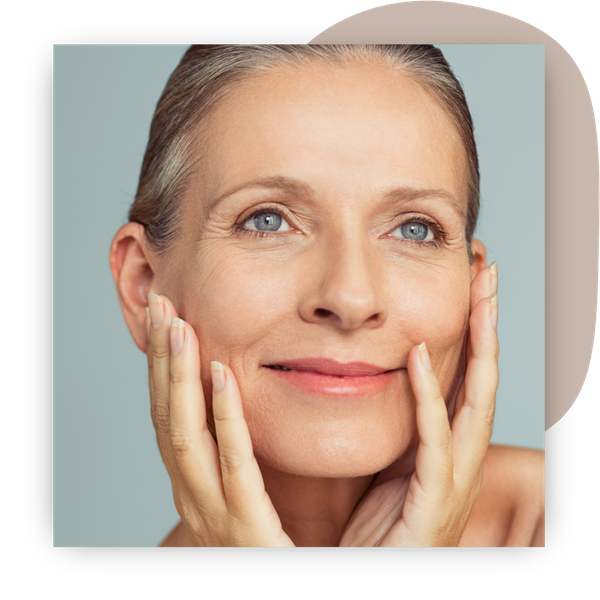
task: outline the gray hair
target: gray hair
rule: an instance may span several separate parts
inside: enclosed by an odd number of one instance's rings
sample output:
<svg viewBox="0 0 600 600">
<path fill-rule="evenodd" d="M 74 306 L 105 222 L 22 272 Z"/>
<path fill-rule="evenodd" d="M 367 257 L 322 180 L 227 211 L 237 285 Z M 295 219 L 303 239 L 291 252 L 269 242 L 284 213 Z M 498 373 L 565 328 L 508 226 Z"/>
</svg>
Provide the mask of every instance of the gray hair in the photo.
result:
<svg viewBox="0 0 600 600">
<path fill-rule="evenodd" d="M 431 45 L 194 45 L 188 50 L 171 76 L 157 105 L 144 158 L 136 197 L 129 212 L 129 220 L 144 225 L 147 241 L 156 252 L 163 253 L 179 231 L 179 205 L 195 166 L 191 155 L 197 126 L 237 82 L 260 72 L 283 66 L 295 66 L 311 60 L 336 65 L 342 65 L 356 59 L 379 59 L 396 68 L 415 80 L 439 102 L 453 122 L 464 144 L 468 160 L 468 207 L 465 232 L 469 256 L 472 261 L 471 243 L 475 228 L 480 205 L 478 160 L 471 116 L 463 90 L 440 50 Z"/>
</svg>

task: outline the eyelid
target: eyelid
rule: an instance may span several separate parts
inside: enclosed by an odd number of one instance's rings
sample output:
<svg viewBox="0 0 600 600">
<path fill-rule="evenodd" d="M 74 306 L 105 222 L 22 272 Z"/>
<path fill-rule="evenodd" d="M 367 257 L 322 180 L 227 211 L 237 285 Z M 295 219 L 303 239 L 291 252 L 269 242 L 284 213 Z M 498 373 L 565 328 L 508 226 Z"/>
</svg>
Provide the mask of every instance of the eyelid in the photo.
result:
<svg viewBox="0 0 600 600">
<path fill-rule="evenodd" d="M 408 222 L 419 222 L 431 227 L 434 229 L 439 228 L 439 225 L 432 219 L 423 215 L 416 213 L 403 213 L 405 214 L 398 215 L 396 224 L 392 227 L 395 229 L 404 224 Z"/>
</svg>

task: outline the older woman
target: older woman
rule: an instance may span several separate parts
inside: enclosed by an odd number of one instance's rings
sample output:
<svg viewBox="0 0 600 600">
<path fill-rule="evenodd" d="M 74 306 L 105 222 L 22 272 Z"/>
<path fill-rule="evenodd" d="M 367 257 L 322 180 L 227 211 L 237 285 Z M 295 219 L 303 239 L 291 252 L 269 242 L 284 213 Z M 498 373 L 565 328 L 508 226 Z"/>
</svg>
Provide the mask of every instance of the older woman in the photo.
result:
<svg viewBox="0 0 600 600">
<path fill-rule="evenodd" d="M 117 233 L 111 249 L 111 265 L 125 319 L 137 346 L 147 354 L 153 422 L 181 520 L 162 545 L 245 546 L 345 546 L 543 545 L 543 453 L 489 445 L 498 377 L 497 267 L 487 266 L 485 246 L 473 237 L 479 205 L 479 173 L 471 119 L 462 90 L 439 50 L 431 46 L 192 46 L 172 76 L 158 104 L 130 222 Z"/>
</svg>

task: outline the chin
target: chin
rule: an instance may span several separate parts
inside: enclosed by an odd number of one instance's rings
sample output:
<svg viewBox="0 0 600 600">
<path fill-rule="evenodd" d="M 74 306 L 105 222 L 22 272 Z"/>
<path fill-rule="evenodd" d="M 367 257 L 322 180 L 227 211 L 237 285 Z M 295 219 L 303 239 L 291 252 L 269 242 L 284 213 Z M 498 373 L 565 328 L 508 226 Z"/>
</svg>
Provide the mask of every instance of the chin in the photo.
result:
<svg viewBox="0 0 600 600">
<path fill-rule="evenodd" d="M 297 458 L 288 456 L 285 460 L 274 460 L 270 457 L 256 456 L 259 463 L 281 472 L 303 477 L 316 478 L 341 479 L 361 477 L 374 475 L 391 465 L 403 453 L 399 452 L 386 456 L 382 455 L 374 457 L 351 455 L 353 454 L 342 452 L 334 456 L 327 454 L 320 456 L 314 456 Z"/>
<path fill-rule="evenodd" d="M 255 455 L 259 464 L 293 475 L 315 478 L 350 478 L 374 475 L 386 468 L 416 444 L 415 435 L 407 431 L 402 434 L 396 429 L 393 435 L 387 435 L 386 426 L 379 432 L 368 431 L 356 432 L 350 426 L 346 432 L 337 424 L 330 428 L 321 423 L 318 434 L 314 430 L 309 434 L 280 436 L 270 437 L 270 444 L 255 443 Z"/>
</svg>

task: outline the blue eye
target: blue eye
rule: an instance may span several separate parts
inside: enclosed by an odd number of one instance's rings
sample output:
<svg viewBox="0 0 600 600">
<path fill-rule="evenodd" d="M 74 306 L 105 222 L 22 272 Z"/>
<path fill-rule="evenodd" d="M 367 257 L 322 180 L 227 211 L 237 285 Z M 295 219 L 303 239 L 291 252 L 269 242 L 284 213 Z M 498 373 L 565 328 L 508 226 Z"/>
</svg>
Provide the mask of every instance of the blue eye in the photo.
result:
<svg viewBox="0 0 600 600">
<path fill-rule="evenodd" d="M 416 221 L 411 221 L 404 223 L 394 230 L 391 235 L 394 237 L 398 237 L 413 241 L 419 241 L 417 242 L 433 240 L 434 236 L 432 231 L 426 224 Z"/>
<path fill-rule="evenodd" d="M 266 232 L 271 232 L 286 231 L 290 229 L 290 226 L 280 214 L 273 212 L 262 212 L 256 214 L 248 219 L 243 225 L 248 229 Z"/>
</svg>

